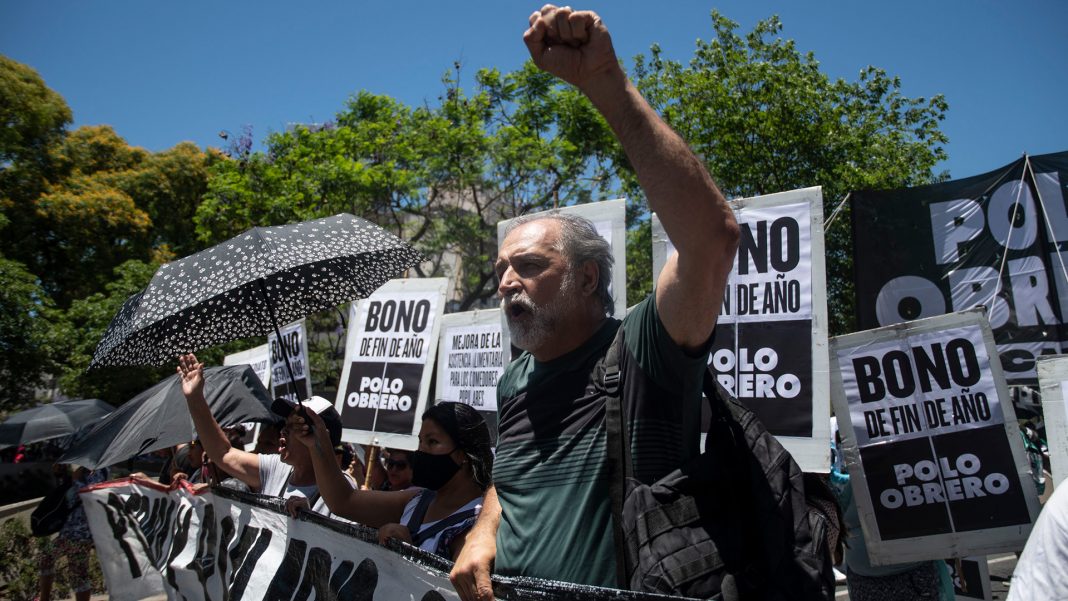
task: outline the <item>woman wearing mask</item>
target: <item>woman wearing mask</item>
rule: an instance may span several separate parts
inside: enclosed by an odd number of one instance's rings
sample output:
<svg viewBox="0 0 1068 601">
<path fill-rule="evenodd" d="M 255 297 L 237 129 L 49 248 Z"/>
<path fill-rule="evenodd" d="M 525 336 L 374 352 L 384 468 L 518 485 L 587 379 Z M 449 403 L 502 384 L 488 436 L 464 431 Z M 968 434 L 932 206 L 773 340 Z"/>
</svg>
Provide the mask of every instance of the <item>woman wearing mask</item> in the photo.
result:
<svg viewBox="0 0 1068 601">
<path fill-rule="evenodd" d="M 388 538 L 396 538 L 450 559 L 455 559 L 481 507 L 483 493 L 489 484 L 493 460 L 488 429 L 482 417 L 472 408 L 461 403 L 440 402 L 424 413 L 419 438 L 419 449 L 408 456 L 412 471 L 412 488 L 398 491 L 353 490 L 344 480 L 335 460 L 325 426 L 317 414 L 307 412 L 315 433 L 310 433 L 305 418 L 294 412 L 287 421 L 287 428 L 291 436 L 310 449 L 320 493 L 333 514 L 379 529 L 379 540 L 384 543 Z M 302 503 L 292 498 L 287 507 L 293 514 Z"/>
</svg>

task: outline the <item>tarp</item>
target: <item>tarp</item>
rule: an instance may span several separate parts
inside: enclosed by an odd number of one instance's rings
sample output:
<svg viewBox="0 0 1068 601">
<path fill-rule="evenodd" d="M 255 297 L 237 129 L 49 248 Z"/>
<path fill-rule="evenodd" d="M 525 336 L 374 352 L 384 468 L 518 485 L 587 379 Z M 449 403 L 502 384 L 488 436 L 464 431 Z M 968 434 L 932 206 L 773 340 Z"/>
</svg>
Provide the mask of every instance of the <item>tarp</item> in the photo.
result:
<svg viewBox="0 0 1068 601">
<path fill-rule="evenodd" d="M 195 491 L 184 481 L 169 487 L 127 479 L 92 486 L 80 492 L 111 600 L 125 601 L 166 594 L 169 599 L 251 601 L 263 599 L 326 600 L 404 599 L 439 601 L 458 599 L 448 579 L 451 562 L 406 544 L 394 542 L 387 548 L 378 544 L 376 530 L 305 512 L 295 519 L 285 514 L 280 500 L 218 488 Z M 494 577 L 494 593 L 500 600 L 569 599 L 580 601 L 670 599 L 664 596 L 641 594 L 528 578 Z"/>
<path fill-rule="evenodd" d="M 1068 245 L 1068 210 L 1065 186 L 1068 182 L 1068 152 L 1022 158 L 987 174 L 926 186 L 880 191 L 853 191 L 850 196 L 852 209 L 857 327 L 862 330 L 963 310 L 980 305 L 986 306 L 1008 383 L 1013 384 L 1036 384 L 1035 359 L 1041 355 L 1062 353 L 1068 343 L 1068 329 L 1063 325 L 1068 316 Z"/>
</svg>

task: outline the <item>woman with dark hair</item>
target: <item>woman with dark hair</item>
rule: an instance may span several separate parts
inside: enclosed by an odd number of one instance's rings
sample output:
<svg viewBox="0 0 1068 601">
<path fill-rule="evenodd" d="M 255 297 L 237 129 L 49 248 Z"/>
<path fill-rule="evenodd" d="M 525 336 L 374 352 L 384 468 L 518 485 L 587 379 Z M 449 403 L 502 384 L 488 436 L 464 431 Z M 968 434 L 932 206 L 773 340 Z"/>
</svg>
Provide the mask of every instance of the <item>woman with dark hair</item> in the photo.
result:
<svg viewBox="0 0 1068 601">
<path fill-rule="evenodd" d="M 482 497 L 491 480 L 493 458 L 488 427 L 477 411 L 462 403 L 440 402 L 424 412 L 419 438 L 419 448 L 408 457 L 412 470 L 412 488 L 398 491 L 353 490 L 343 479 L 335 460 L 325 426 L 316 414 L 307 412 L 315 433 L 310 433 L 305 418 L 295 412 L 286 420 L 290 435 L 310 449 L 319 490 L 331 513 L 379 529 L 379 540 L 384 543 L 388 538 L 396 538 L 450 559 L 455 559 L 463 545 L 467 533 L 481 509 Z M 303 502 L 291 498 L 286 506 L 292 514 Z"/>
</svg>

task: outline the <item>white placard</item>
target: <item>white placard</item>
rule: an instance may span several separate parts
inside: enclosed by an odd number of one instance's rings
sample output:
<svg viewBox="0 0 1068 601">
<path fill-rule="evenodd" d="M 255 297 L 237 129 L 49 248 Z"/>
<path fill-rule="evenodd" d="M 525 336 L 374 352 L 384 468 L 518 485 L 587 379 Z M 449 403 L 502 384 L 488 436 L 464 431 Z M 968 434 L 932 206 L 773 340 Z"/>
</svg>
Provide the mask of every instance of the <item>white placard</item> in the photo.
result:
<svg viewBox="0 0 1068 601">
<path fill-rule="evenodd" d="M 310 367 L 308 359 L 307 341 L 304 319 L 279 328 L 285 347 L 278 345 L 277 336 L 273 334 L 268 335 L 268 346 L 270 350 L 271 368 L 272 398 L 282 397 L 292 402 L 297 402 L 291 382 L 295 377 L 297 393 L 302 401 L 312 396 Z M 291 369 L 293 378 L 290 377 Z"/>
<path fill-rule="evenodd" d="M 827 316 L 824 251 L 822 192 L 818 187 L 732 201 L 731 205 L 743 235 L 729 278 L 717 323 L 710 363 L 723 387 L 756 414 L 767 429 L 784 445 L 805 472 L 825 472 L 829 471 L 830 418 L 827 348 Z M 655 214 L 652 222 L 654 278 L 658 278 L 674 248 Z"/>
<path fill-rule="evenodd" d="M 830 342 L 832 368 L 832 397 L 842 439 L 842 456 L 850 476 L 871 564 L 882 565 L 1012 551 L 1022 548 L 1038 511 L 1038 501 L 1023 450 L 1013 412 L 1000 362 L 989 359 L 997 356 L 990 327 L 981 308 L 833 338 Z"/>
<path fill-rule="evenodd" d="M 350 309 L 345 360 L 335 405 L 342 418 L 344 441 L 413 450 L 418 447 L 419 418 L 425 409 L 429 393 L 429 385 L 435 358 L 447 283 L 447 278 L 392 279 L 369 297 L 353 304 Z"/>
<path fill-rule="evenodd" d="M 250 365 L 265 387 L 269 386 L 271 370 L 270 367 L 270 348 L 268 344 L 265 344 L 249 349 L 228 355 L 224 359 L 223 365 L 227 366 L 245 364 Z"/>
<path fill-rule="evenodd" d="M 505 365 L 503 353 L 500 309 L 485 310 L 443 315 L 438 360 L 436 399 L 463 402 L 480 411 L 497 411 L 496 387 Z"/>
<path fill-rule="evenodd" d="M 1060 485 L 1068 475 L 1068 356 L 1062 355 L 1040 357 L 1037 361 L 1037 373 L 1040 385 L 1042 409 L 1053 480 L 1051 484 L 1055 487 Z"/>
</svg>

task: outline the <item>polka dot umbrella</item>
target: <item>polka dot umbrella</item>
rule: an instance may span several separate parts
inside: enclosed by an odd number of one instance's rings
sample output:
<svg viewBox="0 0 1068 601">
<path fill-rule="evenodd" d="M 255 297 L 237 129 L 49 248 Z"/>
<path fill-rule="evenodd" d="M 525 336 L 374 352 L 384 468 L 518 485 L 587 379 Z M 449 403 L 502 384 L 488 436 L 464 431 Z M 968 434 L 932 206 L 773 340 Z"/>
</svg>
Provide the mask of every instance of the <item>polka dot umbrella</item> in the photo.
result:
<svg viewBox="0 0 1068 601">
<path fill-rule="evenodd" d="M 420 253 L 379 226 L 346 213 L 331 217 L 288 225 L 253 228 L 227 241 L 161 267 L 144 290 L 130 297 L 113 319 L 97 347 L 89 369 L 106 366 L 161 365 L 174 361 L 179 355 L 237 339 L 279 331 L 277 326 L 301 319 L 310 314 L 370 295 L 379 286 L 422 260 Z"/>
</svg>

